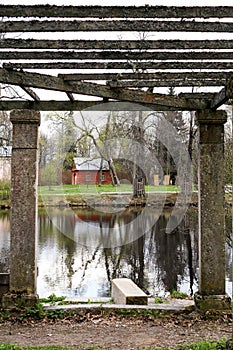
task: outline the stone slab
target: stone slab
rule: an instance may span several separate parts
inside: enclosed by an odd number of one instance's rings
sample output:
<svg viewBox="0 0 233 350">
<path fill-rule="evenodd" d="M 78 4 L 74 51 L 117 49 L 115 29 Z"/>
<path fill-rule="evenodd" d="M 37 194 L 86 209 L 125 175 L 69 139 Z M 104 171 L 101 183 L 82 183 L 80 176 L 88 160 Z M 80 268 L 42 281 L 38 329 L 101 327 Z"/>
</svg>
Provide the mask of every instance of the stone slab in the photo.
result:
<svg viewBox="0 0 233 350">
<path fill-rule="evenodd" d="M 111 295 L 114 301 L 114 303 L 118 304 L 127 305 L 147 305 L 148 303 L 148 295 L 145 294 L 132 280 L 125 278 L 119 279 L 113 279 L 112 282 L 112 290 Z"/>
<path fill-rule="evenodd" d="M 194 308 L 194 300 L 169 299 L 165 299 L 163 303 L 155 304 L 154 302 L 154 298 L 148 298 L 148 305 L 125 305 L 120 304 L 118 305 L 110 303 L 110 298 L 93 298 L 94 305 L 90 300 L 85 299 L 87 303 L 83 303 L 84 298 L 76 297 L 73 298 L 67 298 L 66 301 L 71 301 L 71 304 L 63 305 L 54 305 L 44 304 L 44 310 L 56 310 L 60 309 L 65 310 L 71 310 L 79 312 L 84 311 L 95 312 L 99 310 L 100 312 L 105 309 L 106 310 L 122 310 L 120 309 L 129 310 L 155 310 L 163 312 L 178 312 Z"/>
</svg>

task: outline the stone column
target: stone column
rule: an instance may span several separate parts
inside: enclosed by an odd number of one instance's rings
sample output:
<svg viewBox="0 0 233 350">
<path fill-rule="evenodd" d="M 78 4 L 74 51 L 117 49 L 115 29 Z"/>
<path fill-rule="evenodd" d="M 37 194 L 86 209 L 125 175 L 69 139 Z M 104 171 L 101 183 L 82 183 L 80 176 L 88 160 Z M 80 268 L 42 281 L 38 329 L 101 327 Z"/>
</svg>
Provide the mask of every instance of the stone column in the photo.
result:
<svg viewBox="0 0 233 350">
<path fill-rule="evenodd" d="M 38 301 L 38 297 L 36 293 L 36 281 L 37 275 L 36 252 L 37 230 L 37 199 L 38 169 L 38 129 L 40 122 L 40 113 L 35 111 L 27 110 L 13 110 L 10 115 L 10 119 L 13 125 L 13 141 L 11 171 L 11 185 L 12 189 L 11 202 L 12 213 L 11 214 L 11 239 L 10 262 L 10 283 L 9 292 L 3 296 L 2 303 L 4 308 L 9 308 L 13 307 L 17 304 L 24 306 L 32 306 Z"/>
<path fill-rule="evenodd" d="M 230 299 L 225 293 L 225 275 L 226 271 L 225 260 L 225 244 L 224 193 L 224 124 L 227 120 L 227 116 L 225 111 L 216 111 L 207 110 L 196 113 L 197 123 L 199 127 L 198 185 L 199 209 L 198 207 L 199 233 L 199 290 L 195 296 L 196 307 L 203 311 L 214 309 L 226 309 L 230 308 Z"/>
</svg>

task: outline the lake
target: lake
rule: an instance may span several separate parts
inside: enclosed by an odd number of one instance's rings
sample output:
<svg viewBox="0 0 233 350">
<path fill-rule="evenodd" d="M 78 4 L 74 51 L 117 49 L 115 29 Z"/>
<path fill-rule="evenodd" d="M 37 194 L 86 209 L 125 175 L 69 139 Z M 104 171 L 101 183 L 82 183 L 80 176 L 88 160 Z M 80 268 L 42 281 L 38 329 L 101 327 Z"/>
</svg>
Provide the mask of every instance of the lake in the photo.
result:
<svg viewBox="0 0 233 350">
<path fill-rule="evenodd" d="M 82 297 L 99 297 L 110 296 L 110 281 L 114 278 L 125 277 L 130 278 L 146 292 L 151 295 L 165 296 L 173 289 L 192 295 L 198 288 L 198 253 L 197 208 L 190 208 L 180 226 L 171 233 L 165 233 L 166 226 L 171 210 L 165 210 L 161 213 L 158 209 L 152 207 L 140 208 L 131 207 L 114 213 L 91 209 L 74 209 L 63 207 L 59 208 L 40 209 L 38 225 L 38 246 L 37 250 L 39 274 L 38 279 L 38 293 L 40 297 L 45 297 L 51 294 Z M 0 272 L 9 272 L 10 224 L 10 210 L 1 210 L 0 215 Z M 232 253 L 228 238 L 226 245 L 227 266 L 226 273 L 226 291 L 231 295 L 231 282 L 232 278 L 231 265 Z M 229 214 L 226 221 L 227 237 L 231 237 L 231 215 Z"/>
</svg>

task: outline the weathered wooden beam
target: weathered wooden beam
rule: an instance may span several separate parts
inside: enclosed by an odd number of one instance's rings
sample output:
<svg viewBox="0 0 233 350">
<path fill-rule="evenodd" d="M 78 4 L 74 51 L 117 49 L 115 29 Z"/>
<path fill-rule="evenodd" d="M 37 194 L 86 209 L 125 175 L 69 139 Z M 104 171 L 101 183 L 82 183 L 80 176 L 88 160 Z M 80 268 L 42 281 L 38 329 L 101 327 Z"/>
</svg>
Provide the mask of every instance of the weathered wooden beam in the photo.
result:
<svg viewBox="0 0 233 350">
<path fill-rule="evenodd" d="M 155 49 L 233 49 L 233 44 L 232 40 L 50 40 L 22 39 L 6 39 L 0 40 L 0 48 L 27 49 L 82 49 L 105 50 L 118 50 L 122 49 L 127 50 L 132 50 L 136 49 L 140 50 Z"/>
<path fill-rule="evenodd" d="M 164 95 L 166 94 L 150 93 L 139 90 L 122 88 L 120 89 L 113 89 L 107 86 L 88 82 L 75 82 L 69 83 L 58 77 L 43 74 L 23 72 L 14 71 L 10 70 L 0 69 L 0 82 L 15 85 L 27 86 L 37 88 L 74 93 L 78 94 L 108 98 L 116 100 L 133 102 L 138 103 L 145 103 L 153 105 L 157 105 L 178 108 L 182 110 L 189 110 L 194 108 L 198 110 L 206 107 L 206 101 L 192 101 L 192 103 L 188 100 L 176 96 Z"/>
<path fill-rule="evenodd" d="M 226 85 L 220 92 L 215 94 L 211 101 L 210 106 L 211 109 L 216 109 L 228 101 L 228 100 L 233 98 L 233 76 L 232 76 L 227 80 Z"/>
<path fill-rule="evenodd" d="M 87 20 L 55 21 L 42 20 L 16 21 L 5 20 L 0 22 L 0 32 L 4 33 L 11 32 L 78 32 L 82 31 L 84 32 L 99 31 L 103 32 L 110 31 L 122 31 L 137 32 L 141 31 L 146 32 L 168 32 L 172 31 L 177 32 L 225 32 L 233 33 L 233 23 L 229 22 L 210 22 L 189 20 L 185 21 L 161 21 L 149 20 L 145 21 L 141 20 L 117 20 L 119 21 L 111 20 Z"/>
<path fill-rule="evenodd" d="M 10 51 L 0 51 L 0 59 L 5 60 L 46 60 L 44 59 L 50 60 L 67 59 L 67 56 L 70 59 L 85 60 L 155 60 L 227 60 L 233 60 L 233 51 L 203 51 L 199 52 L 195 51 L 159 51 L 143 51 L 141 52 L 131 51 L 73 51 L 69 50 L 65 51 L 17 51 L 14 50 Z"/>
<path fill-rule="evenodd" d="M 38 102 L 40 101 L 40 99 L 38 95 L 31 89 L 29 87 L 21 86 L 20 86 L 29 96 L 33 98 L 33 100 L 34 100 Z"/>
<path fill-rule="evenodd" d="M 203 93 L 205 92 L 198 93 L 194 92 L 196 93 L 180 93 L 179 96 L 187 99 L 201 99 L 212 100 L 215 94 L 216 93 Z"/>
<path fill-rule="evenodd" d="M 16 109 L 29 109 L 41 111 L 74 111 L 83 110 L 90 107 L 94 110 L 101 111 L 105 111 L 112 110 L 121 111 L 138 110 L 138 104 L 134 103 L 130 104 L 127 102 L 117 102 L 117 101 L 106 103 L 102 101 L 66 101 L 56 100 L 44 101 L 40 100 L 39 102 L 33 101 L 7 100 L 0 100 L 0 110 L 5 111 Z M 156 105 L 152 105 L 149 103 L 140 103 L 140 111 L 142 105 L 146 108 L 156 111 L 173 111 L 180 110 L 180 108 L 165 106 Z M 193 99 L 198 102 L 200 99 Z M 197 110 L 195 109 L 188 109 L 191 110 Z"/>
<path fill-rule="evenodd" d="M 148 69 L 161 70 L 168 69 L 171 71 L 172 69 L 177 70 L 177 69 L 182 70 L 194 70 L 192 69 L 205 70 L 207 69 L 212 70 L 233 69 L 233 62 L 213 62 L 209 61 L 186 61 L 188 62 L 180 61 L 174 61 L 170 62 L 162 61 L 148 61 L 136 62 L 138 61 L 120 62 L 111 61 L 93 62 L 89 61 L 83 62 L 65 62 L 57 61 L 40 63 L 42 62 L 33 62 L 7 63 L 3 63 L 3 68 L 10 69 L 66 69 L 79 70 L 92 69 L 99 70 L 97 69 L 106 70 L 119 70 L 121 69 L 133 71 L 140 71 Z"/>
<path fill-rule="evenodd" d="M 45 5 L 0 5 L 0 16 L 15 17 L 73 17 L 86 18 L 90 17 L 99 18 L 124 18 L 122 17 L 131 18 L 190 18 L 201 17 L 206 18 L 215 17 L 222 18 L 233 17 L 233 7 L 227 6 L 187 6 L 180 7 L 172 6 L 135 6 L 67 6 Z"/>
<path fill-rule="evenodd" d="M 92 106 L 96 106 L 96 108 L 99 108 L 98 105 L 102 105 L 104 101 L 59 101 L 53 100 L 45 101 L 39 100 L 41 101 L 34 101 L 6 100 L 0 100 L 0 110 L 26 109 L 29 109 L 43 111 L 62 111 L 77 110 L 81 110 L 92 107 Z"/>
<path fill-rule="evenodd" d="M 210 108 L 212 109 L 216 109 L 220 107 L 222 105 L 228 101 L 228 98 L 226 93 L 226 89 L 224 87 L 222 90 L 214 95 L 210 103 Z"/>
<path fill-rule="evenodd" d="M 67 95 L 70 101 L 74 102 L 75 100 L 75 99 L 72 93 L 68 92 L 66 92 Z"/>
<path fill-rule="evenodd" d="M 151 73 L 143 73 L 138 72 L 132 73 L 101 73 L 95 74 L 96 73 L 61 74 L 57 75 L 67 81 L 94 80 L 110 80 L 115 81 L 130 80 L 168 80 L 191 79 L 225 79 L 230 76 L 233 72 L 223 72 L 225 71 L 217 72 L 207 72 L 205 71 L 201 72 L 197 72 L 191 71 L 193 72 L 181 72 L 169 73 L 165 72 Z"/>
<path fill-rule="evenodd" d="M 218 79 L 214 80 L 210 79 L 195 79 L 195 75 L 193 79 L 180 79 L 150 80 L 138 80 L 108 81 L 106 84 L 112 88 L 122 88 L 129 87 L 133 88 L 154 87 L 182 87 L 180 86 L 187 87 L 197 87 L 224 86 L 226 82 L 226 79 Z"/>
</svg>

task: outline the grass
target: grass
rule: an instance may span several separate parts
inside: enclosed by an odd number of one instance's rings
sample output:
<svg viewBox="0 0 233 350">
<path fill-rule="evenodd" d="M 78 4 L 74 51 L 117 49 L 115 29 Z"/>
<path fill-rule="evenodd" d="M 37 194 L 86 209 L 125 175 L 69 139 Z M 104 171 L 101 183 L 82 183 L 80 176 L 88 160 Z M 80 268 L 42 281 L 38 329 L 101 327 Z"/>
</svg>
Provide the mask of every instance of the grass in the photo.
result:
<svg viewBox="0 0 233 350">
<path fill-rule="evenodd" d="M 195 343 L 187 345 L 181 345 L 171 348 L 158 347 L 150 346 L 142 347 L 139 349 L 144 350 L 198 350 L 227 350 L 226 340 L 221 340 L 217 342 L 207 341 L 199 341 Z M 69 350 L 74 349 L 74 348 L 58 346 L 52 346 L 54 345 L 48 346 L 22 346 L 7 344 L 0 344 L 0 350 Z M 94 345 L 87 347 L 81 344 L 75 347 L 75 349 L 97 350 L 101 350 L 102 346 L 98 345 Z"/>
<path fill-rule="evenodd" d="M 132 195 L 132 185 L 128 184 L 123 184 L 117 187 L 110 185 L 96 186 L 98 185 L 69 185 L 45 186 L 39 186 L 39 195 L 38 202 L 39 206 L 44 206 L 44 200 L 48 204 L 53 206 L 63 202 L 67 202 L 72 205 L 85 205 L 86 203 L 87 196 L 90 196 L 90 200 L 95 200 L 95 197 L 101 200 L 101 194 L 104 193 L 104 196 L 111 195 L 119 193 L 125 192 Z M 165 192 L 175 192 L 179 191 L 178 186 L 173 186 L 146 186 L 146 193 Z"/>
<path fill-rule="evenodd" d="M 213 341 L 199 341 L 195 343 L 191 344 L 186 344 L 180 345 L 170 348 L 165 347 L 147 346 L 140 348 L 142 350 L 228 350 L 233 348 L 227 348 L 227 344 L 226 340 L 221 340 L 217 342 Z"/>
<path fill-rule="evenodd" d="M 154 303 L 157 304 L 163 303 L 163 299 L 159 297 L 155 297 L 154 299 Z"/>
<path fill-rule="evenodd" d="M 185 299 L 189 296 L 185 293 L 183 293 L 179 291 L 173 290 L 172 290 L 170 294 L 172 298 L 179 299 Z"/>
<path fill-rule="evenodd" d="M 64 301 L 66 297 L 64 296 L 56 296 L 53 292 L 52 294 L 47 297 L 49 298 L 40 298 L 40 303 L 51 303 L 49 304 L 54 305 L 58 302 L 62 302 Z"/>
<path fill-rule="evenodd" d="M 0 180 L 0 205 L 7 206 L 9 206 L 10 202 L 10 182 L 6 180 Z"/>
<path fill-rule="evenodd" d="M 196 343 L 189 345 L 182 345 L 175 348 L 178 350 L 225 350 L 225 349 L 227 350 L 226 344 L 226 340 L 222 340 L 218 342 L 206 341 L 200 341 Z"/>
<path fill-rule="evenodd" d="M 130 184 L 123 184 L 119 186 L 105 185 L 100 186 L 96 185 L 65 185 L 43 186 L 39 186 L 39 192 L 41 195 L 46 194 L 50 195 L 63 194 L 67 195 L 72 194 L 79 194 L 85 193 L 96 194 L 104 192 L 132 192 L 132 185 Z M 166 186 L 155 186 L 150 185 L 146 186 L 146 192 L 161 192 L 159 191 L 166 192 L 178 192 L 179 190 L 179 186 L 172 185 Z"/>
<path fill-rule="evenodd" d="M 45 197 L 46 197 L 46 201 L 49 201 L 49 204 L 53 205 L 54 200 L 57 204 L 60 201 L 64 201 L 64 199 L 70 203 L 77 203 L 82 206 L 83 202 L 83 195 L 99 195 L 102 193 L 106 194 L 122 192 L 132 193 L 132 184 L 123 184 L 117 187 L 110 184 L 101 186 L 95 185 L 64 185 L 42 186 L 38 186 L 38 202 L 39 206 L 43 206 Z M 179 186 L 174 185 L 164 186 L 165 185 L 158 186 L 146 185 L 146 193 L 166 192 L 171 193 L 175 192 L 179 192 Z M 9 184 L 0 183 L 0 205 L 8 207 L 10 204 L 10 193 Z"/>
</svg>

